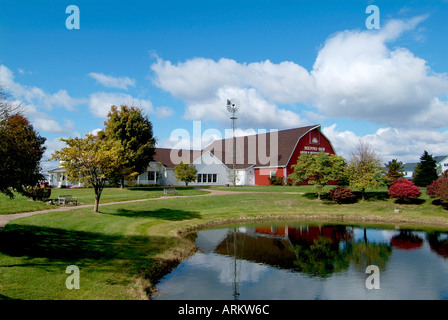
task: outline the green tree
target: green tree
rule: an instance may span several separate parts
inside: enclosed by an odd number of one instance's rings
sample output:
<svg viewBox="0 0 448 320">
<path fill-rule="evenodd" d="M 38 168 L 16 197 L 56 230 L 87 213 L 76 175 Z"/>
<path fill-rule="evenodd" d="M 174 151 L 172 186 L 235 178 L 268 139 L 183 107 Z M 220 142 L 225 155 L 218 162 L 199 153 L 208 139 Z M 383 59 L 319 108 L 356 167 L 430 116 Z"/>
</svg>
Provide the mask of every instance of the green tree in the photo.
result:
<svg viewBox="0 0 448 320">
<path fill-rule="evenodd" d="M 401 178 L 404 177 L 404 171 L 403 173 L 404 168 L 403 167 L 403 163 L 398 161 L 397 159 L 392 159 L 394 160 L 390 161 L 386 164 L 386 168 L 388 169 L 387 175 L 386 175 L 390 182 L 391 181 L 396 180 Z"/>
<path fill-rule="evenodd" d="M 312 187 L 318 196 L 318 200 L 321 200 L 321 195 L 324 191 L 324 187 L 329 184 L 330 181 L 336 181 L 342 178 L 344 173 L 345 161 L 341 156 L 333 155 L 327 155 L 323 151 L 316 154 L 304 154 L 300 155 L 296 165 L 293 165 L 294 172 L 287 177 L 296 183 L 307 181 L 314 186 Z"/>
<path fill-rule="evenodd" d="M 20 114 L 11 115 L 9 112 L 5 112 L 0 120 L 0 191 L 12 198 L 14 197 L 13 191 L 14 189 L 20 193 L 24 194 L 26 186 L 35 186 L 43 177 L 40 172 L 41 171 L 40 162 L 46 149 L 44 145 L 46 139 L 40 136 L 26 118 Z"/>
<path fill-rule="evenodd" d="M 348 269 L 349 266 L 348 253 L 345 249 L 341 249 L 337 244 L 333 243 L 331 239 L 322 236 L 313 240 L 313 243 L 303 243 L 294 245 L 291 249 L 297 257 L 294 262 L 294 266 L 299 269 L 299 271 L 311 276 L 316 276 L 322 278 L 326 278 L 330 276 L 334 273 L 337 273 Z"/>
<path fill-rule="evenodd" d="M 85 138 L 75 138 L 61 139 L 67 146 L 55 152 L 50 160 L 60 160 L 62 166 L 67 169 L 66 175 L 68 180 L 73 181 L 78 181 L 85 185 L 91 186 L 94 190 L 95 198 L 94 212 L 98 212 L 100 199 L 103 189 L 109 178 L 115 173 L 117 168 L 126 165 L 123 154 L 125 150 L 118 140 L 101 139 L 89 133 Z"/>
<path fill-rule="evenodd" d="M 381 165 L 382 161 L 369 144 L 360 141 L 352 153 L 347 165 L 347 174 L 351 186 L 359 189 L 362 193 L 362 199 L 365 200 L 365 190 L 368 188 L 376 188 L 385 183 L 385 171 Z"/>
<path fill-rule="evenodd" d="M 153 131 L 152 124 L 147 116 L 144 115 L 141 109 L 133 106 L 121 105 L 120 110 L 116 106 L 112 106 L 105 124 L 104 133 L 100 134 L 102 139 L 118 140 L 124 148 L 122 155 L 123 158 L 121 162 L 123 165 L 116 168 L 110 175 L 110 179 L 120 184 L 123 189 L 125 180 L 132 181 L 141 173 L 146 171 L 149 164 L 154 158 L 156 140 L 153 136 Z"/>
<path fill-rule="evenodd" d="M 192 164 L 185 164 L 182 162 L 177 165 L 174 168 L 175 173 L 176 177 L 176 181 L 181 181 L 185 182 L 186 186 L 188 186 L 188 183 L 195 181 L 197 176 L 197 171 L 196 167 Z"/>
<path fill-rule="evenodd" d="M 421 157 L 420 156 L 420 161 L 417 166 L 415 170 L 414 177 L 414 184 L 420 187 L 426 187 L 432 183 L 433 181 L 438 179 L 437 168 L 436 162 L 430 154 L 425 150 Z"/>
</svg>

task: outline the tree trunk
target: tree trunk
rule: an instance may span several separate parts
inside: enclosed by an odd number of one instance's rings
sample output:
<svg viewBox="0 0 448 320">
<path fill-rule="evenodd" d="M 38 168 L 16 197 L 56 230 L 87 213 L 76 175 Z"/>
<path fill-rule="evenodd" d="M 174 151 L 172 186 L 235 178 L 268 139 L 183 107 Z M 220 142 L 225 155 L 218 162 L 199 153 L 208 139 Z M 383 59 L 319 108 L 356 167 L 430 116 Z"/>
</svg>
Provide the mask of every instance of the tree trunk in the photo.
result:
<svg viewBox="0 0 448 320">
<path fill-rule="evenodd" d="M 316 198 L 320 201 L 321 200 L 321 196 L 319 192 L 318 194 L 318 198 Z"/>
<path fill-rule="evenodd" d="M 98 194 L 95 190 L 95 196 L 94 209 L 93 211 L 97 213 L 99 212 L 99 206 L 100 198 L 100 194 Z"/>
<path fill-rule="evenodd" d="M 121 184 L 120 188 L 123 189 L 124 189 L 124 179 L 122 176 L 121 180 Z"/>
</svg>

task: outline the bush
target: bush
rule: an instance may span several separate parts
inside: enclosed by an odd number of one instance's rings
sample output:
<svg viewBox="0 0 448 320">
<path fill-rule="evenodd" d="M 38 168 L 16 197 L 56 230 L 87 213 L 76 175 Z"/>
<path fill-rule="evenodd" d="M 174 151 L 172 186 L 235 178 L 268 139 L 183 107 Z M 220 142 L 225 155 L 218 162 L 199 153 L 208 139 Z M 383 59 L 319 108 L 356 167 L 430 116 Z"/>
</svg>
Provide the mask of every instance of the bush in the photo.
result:
<svg viewBox="0 0 448 320">
<path fill-rule="evenodd" d="M 271 176 L 268 180 L 271 185 L 283 185 L 284 183 L 283 177 Z"/>
<path fill-rule="evenodd" d="M 332 200 L 339 204 L 346 203 L 353 203 L 356 199 L 356 197 L 352 189 L 343 187 L 338 187 L 331 190 L 330 191 L 328 197 Z"/>
<path fill-rule="evenodd" d="M 389 196 L 403 202 L 411 202 L 418 199 L 421 194 L 420 188 L 415 185 L 412 181 L 404 179 L 398 179 L 393 182 L 388 191 Z"/>
<path fill-rule="evenodd" d="M 46 199 L 50 198 L 51 192 L 51 188 L 47 187 L 35 186 L 26 186 L 28 187 L 24 187 L 23 192 L 24 195 L 30 198 L 34 201 L 42 201 Z"/>
<path fill-rule="evenodd" d="M 448 177 L 448 169 L 446 170 L 441 174 L 441 178 L 443 178 Z"/>
<path fill-rule="evenodd" d="M 444 177 L 436 180 L 431 184 L 427 187 L 427 191 L 425 192 L 432 198 L 436 198 L 440 200 L 444 205 L 448 204 L 448 177 Z"/>
</svg>

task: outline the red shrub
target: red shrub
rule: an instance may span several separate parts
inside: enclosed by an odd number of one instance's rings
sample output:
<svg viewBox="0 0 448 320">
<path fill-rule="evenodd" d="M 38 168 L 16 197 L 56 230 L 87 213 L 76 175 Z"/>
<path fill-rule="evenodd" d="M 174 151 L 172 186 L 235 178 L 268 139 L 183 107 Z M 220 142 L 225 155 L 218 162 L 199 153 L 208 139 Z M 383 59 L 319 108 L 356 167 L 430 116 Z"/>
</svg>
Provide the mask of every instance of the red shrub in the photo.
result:
<svg viewBox="0 0 448 320">
<path fill-rule="evenodd" d="M 441 178 L 445 178 L 448 177 L 448 169 L 446 170 L 442 173 Z"/>
<path fill-rule="evenodd" d="M 447 204 L 448 204 L 448 177 L 444 177 L 436 180 L 431 184 L 427 187 L 427 191 L 426 192 L 431 198 L 435 198 L 439 199 L 442 203 Z"/>
<path fill-rule="evenodd" d="M 390 198 L 394 198 L 400 201 L 406 202 L 410 202 L 419 198 L 421 194 L 421 190 L 411 181 L 404 179 L 399 179 L 394 181 L 388 191 Z"/>
<path fill-rule="evenodd" d="M 330 190 L 329 194 L 329 198 L 339 204 L 346 203 L 351 203 L 355 201 L 356 200 L 356 196 L 354 194 L 352 189 L 343 187 L 338 187 L 331 190 Z"/>
</svg>

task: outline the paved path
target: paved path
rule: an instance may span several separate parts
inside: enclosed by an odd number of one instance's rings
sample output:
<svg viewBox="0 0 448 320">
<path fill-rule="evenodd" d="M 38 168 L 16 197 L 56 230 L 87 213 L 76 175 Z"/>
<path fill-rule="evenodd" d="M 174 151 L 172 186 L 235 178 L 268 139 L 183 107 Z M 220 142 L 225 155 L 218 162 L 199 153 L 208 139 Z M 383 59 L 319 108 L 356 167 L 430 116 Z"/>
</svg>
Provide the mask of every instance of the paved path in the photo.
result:
<svg viewBox="0 0 448 320">
<path fill-rule="evenodd" d="M 93 207 L 93 203 L 92 205 L 84 205 L 63 207 L 46 210 L 42 210 L 38 211 L 28 212 L 13 214 L 0 215 L 0 228 L 4 227 L 7 223 L 13 220 L 34 215 L 41 214 L 58 211 L 58 212 L 63 211 L 67 211 L 75 209 Z M 243 193 L 249 193 L 251 192 L 235 191 L 225 191 L 209 189 L 197 189 L 207 191 L 210 193 L 198 195 L 180 196 L 183 197 L 194 197 L 216 195 L 228 194 Z M 101 203 L 100 206 L 119 204 L 134 202 L 157 200 L 172 198 L 171 196 L 161 196 L 163 197 L 155 198 L 143 199 L 131 200 L 116 202 Z"/>
</svg>

